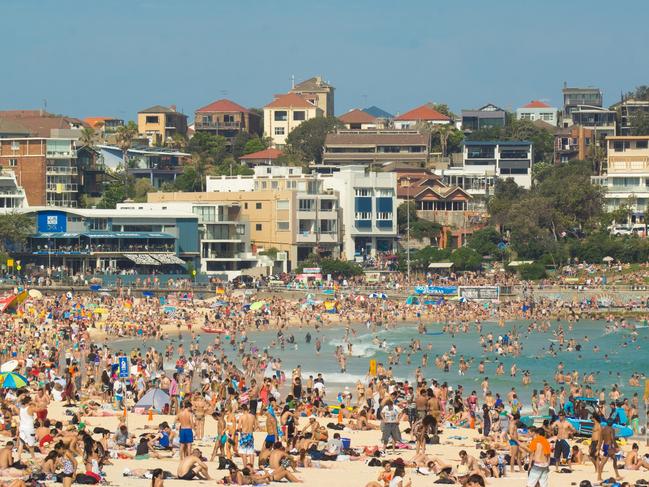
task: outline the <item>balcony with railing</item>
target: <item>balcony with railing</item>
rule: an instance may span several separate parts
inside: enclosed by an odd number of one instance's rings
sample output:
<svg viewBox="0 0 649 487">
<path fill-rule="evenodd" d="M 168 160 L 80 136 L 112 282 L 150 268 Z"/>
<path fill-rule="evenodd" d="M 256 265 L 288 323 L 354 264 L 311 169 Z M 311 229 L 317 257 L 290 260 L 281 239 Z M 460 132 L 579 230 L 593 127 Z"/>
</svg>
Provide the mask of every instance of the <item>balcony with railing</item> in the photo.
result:
<svg viewBox="0 0 649 487">
<path fill-rule="evenodd" d="M 78 183 L 48 183 L 46 186 L 46 191 L 56 193 L 71 192 L 78 192 Z"/>
<path fill-rule="evenodd" d="M 617 173 L 645 173 L 649 172 L 649 156 L 639 156 L 608 155 L 608 174 Z"/>
<path fill-rule="evenodd" d="M 46 174 L 53 175 L 78 175 L 78 168 L 70 166 L 54 166 L 48 165 L 46 168 Z"/>
<path fill-rule="evenodd" d="M 224 122 L 224 121 L 208 121 L 195 120 L 195 129 L 200 130 L 240 130 L 242 127 L 242 123 L 239 121 Z"/>
</svg>

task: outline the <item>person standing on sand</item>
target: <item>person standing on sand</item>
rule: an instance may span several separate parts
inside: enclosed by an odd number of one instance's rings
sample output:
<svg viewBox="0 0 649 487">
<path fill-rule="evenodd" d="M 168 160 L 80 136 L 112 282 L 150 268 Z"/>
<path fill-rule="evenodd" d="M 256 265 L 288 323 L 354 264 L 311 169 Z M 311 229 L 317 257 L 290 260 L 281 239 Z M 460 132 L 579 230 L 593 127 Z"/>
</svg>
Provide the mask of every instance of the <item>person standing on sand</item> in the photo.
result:
<svg viewBox="0 0 649 487">
<path fill-rule="evenodd" d="M 194 414 L 196 433 L 196 439 L 200 440 L 204 437 L 205 414 L 206 414 L 207 404 L 203 397 L 202 393 L 196 393 L 195 397 L 192 400 L 192 407 Z"/>
<path fill-rule="evenodd" d="M 381 410 L 381 420 L 382 442 L 386 451 L 389 444 L 388 443 L 392 438 L 393 450 L 396 449 L 396 443 L 401 441 L 401 436 L 399 428 L 399 416 L 401 412 L 399 408 L 395 407 L 391 399 L 388 399 Z"/>
<path fill-rule="evenodd" d="M 545 435 L 545 430 L 542 428 L 537 428 L 535 437 L 533 438 L 528 447 L 521 445 L 521 448 L 527 451 L 532 456 L 528 474 L 527 487 L 542 487 L 548 487 L 548 479 L 550 468 L 550 463 L 551 447 Z"/>
<path fill-rule="evenodd" d="M 566 464 L 570 456 L 570 446 L 567 440 L 576 429 L 566 420 L 566 416 L 564 411 L 559 411 L 559 420 L 555 422 L 552 426 L 557 429 L 557 435 L 554 450 L 555 468 L 558 473 L 561 462 L 562 455 Z"/>
<path fill-rule="evenodd" d="M 510 416 L 507 433 L 510 451 L 510 461 L 511 471 L 513 474 L 515 465 L 518 464 L 519 468 L 519 472 L 522 468 L 520 446 L 517 423 L 520 417 L 517 413 Z"/>
<path fill-rule="evenodd" d="M 194 424 L 193 415 L 191 409 L 191 404 L 187 400 L 183 405 L 183 407 L 176 418 L 176 420 L 179 425 L 180 460 L 181 460 L 190 455 L 193 441 L 193 434 Z"/>
<path fill-rule="evenodd" d="M 589 457 L 593 463 L 596 473 L 600 472 L 599 471 L 599 466 L 601 446 L 601 417 L 596 413 L 592 414 L 593 426 L 590 445 L 589 446 Z"/>
<path fill-rule="evenodd" d="M 253 433 L 255 429 L 257 421 L 255 416 L 248 411 L 248 406 L 244 404 L 241 406 L 242 414 L 238 422 L 238 427 L 240 431 L 239 444 L 239 452 L 243 461 L 243 465 L 254 464 L 255 453 Z"/>
<path fill-rule="evenodd" d="M 621 480 L 622 478 L 619 474 L 617 463 L 616 453 L 618 452 L 617 442 L 615 436 L 615 431 L 613 427 L 609 425 L 601 427 L 601 435 L 602 457 L 598 465 L 597 480 L 601 483 L 602 477 L 603 469 L 608 460 L 612 460 L 616 480 Z"/>
</svg>

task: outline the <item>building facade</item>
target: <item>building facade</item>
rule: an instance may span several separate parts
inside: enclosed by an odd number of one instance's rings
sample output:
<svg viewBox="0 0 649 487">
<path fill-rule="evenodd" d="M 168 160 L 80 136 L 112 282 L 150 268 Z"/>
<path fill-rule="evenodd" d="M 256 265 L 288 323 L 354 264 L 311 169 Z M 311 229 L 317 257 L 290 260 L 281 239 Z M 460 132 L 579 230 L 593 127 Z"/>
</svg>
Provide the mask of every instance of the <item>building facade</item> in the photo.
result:
<svg viewBox="0 0 649 487">
<path fill-rule="evenodd" d="M 603 107 L 603 96 L 600 89 L 592 87 L 583 88 L 573 87 L 569 87 L 564 82 L 564 87 L 562 91 L 563 97 L 563 116 L 564 120 L 568 125 L 571 123 L 572 113 L 578 106 L 583 105 L 594 107 Z"/>
<path fill-rule="evenodd" d="M 376 117 L 359 109 L 353 109 L 338 117 L 339 121 L 344 125 L 346 129 L 355 130 L 368 130 L 384 128 L 384 122 Z"/>
<path fill-rule="evenodd" d="M 126 204 L 114 210 L 77 209 L 54 207 L 37 207 L 25 208 L 17 211 L 35 216 L 36 225 L 35 233 L 29 237 L 25 245 L 15 251 L 19 256 L 37 266 L 62 266 L 72 272 L 118 273 L 125 270 L 135 270 L 141 273 L 182 273 L 189 262 L 197 265 L 199 255 L 197 217 L 191 213 L 165 211 L 161 212 Z"/>
<path fill-rule="evenodd" d="M 596 145 L 606 146 L 604 139 L 611 137 L 616 135 L 617 131 L 616 111 L 594 106 L 580 105 L 572 109 L 571 116 L 572 124 L 581 126 L 592 131 Z"/>
<path fill-rule="evenodd" d="M 422 166 L 427 163 L 430 151 L 430 136 L 415 130 L 371 130 L 340 130 L 326 135 L 322 162 L 322 166 L 363 165 L 376 165 L 388 162 L 399 162 L 408 163 L 414 166 Z"/>
<path fill-rule="evenodd" d="M 645 216 L 649 209 L 649 136 L 614 136 L 606 139 L 607 147 L 607 167 L 606 176 L 592 177 L 593 183 L 601 185 L 605 190 L 605 202 L 607 211 L 611 211 L 627 204 L 633 211 L 635 217 L 642 221 L 646 221 Z"/>
<path fill-rule="evenodd" d="M 23 188 L 28 201 L 30 205 L 47 205 L 69 207 L 77 207 L 79 194 L 77 158 L 77 152 L 72 139 L 61 139 L 28 137 L 26 138 L 8 138 L 0 139 L 0 165 L 4 169 L 12 170 L 15 175 L 19 186 Z"/>
<path fill-rule="evenodd" d="M 293 93 L 283 95 L 279 95 L 270 103 L 264 107 L 264 136 L 271 138 L 274 147 L 280 148 L 286 145 L 286 138 L 291 131 L 305 121 L 318 117 L 322 117 L 324 113 L 322 109 L 311 102 L 301 95 Z"/>
<path fill-rule="evenodd" d="M 230 141 L 240 133 L 243 132 L 253 135 L 261 135 L 261 116 L 238 104 L 226 99 L 220 99 L 195 111 L 195 117 L 194 128 L 196 132 L 205 132 L 226 137 Z"/>
<path fill-rule="evenodd" d="M 150 145 L 163 145 L 175 135 L 179 135 L 185 137 L 187 134 L 187 116 L 181 113 L 177 112 L 175 106 L 167 107 L 157 105 L 138 112 L 137 121 L 139 134 L 145 136 L 149 141 Z"/>
<path fill-rule="evenodd" d="M 615 109 L 618 114 L 618 134 L 624 136 L 633 135 L 635 120 L 636 117 L 649 114 L 649 101 L 631 99 L 627 99 L 612 106 L 611 109 Z"/>
<path fill-rule="evenodd" d="M 538 100 L 534 100 L 529 103 L 521 107 L 516 110 L 516 116 L 518 120 L 538 121 L 539 120 L 556 127 L 558 123 L 558 109 L 544 102 Z"/>
<path fill-rule="evenodd" d="M 555 156 L 554 160 L 555 164 L 566 163 L 573 160 L 585 160 L 594 142 L 594 135 L 593 130 L 587 129 L 581 126 L 573 125 L 572 127 L 560 128 L 555 132 L 555 148 L 554 152 Z"/>
<path fill-rule="evenodd" d="M 334 96 L 335 88 L 330 84 L 324 81 L 321 76 L 316 76 L 299 83 L 292 88 L 289 93 L 292 93 L 300 95 L 312 104 L 320 109 L 325 117 L 334 117 Z"/>
<path fill-rule="evenodd" d="M 483 129 L 496 128 L 504 127 L 506 123 L 506 111 L 492 104 L 488 104 L 476 110 L 462 110 L 461 115 L 462 118 L 461 125 L 462 130 L 466 132 L 471 132 Z"/>
</svg>

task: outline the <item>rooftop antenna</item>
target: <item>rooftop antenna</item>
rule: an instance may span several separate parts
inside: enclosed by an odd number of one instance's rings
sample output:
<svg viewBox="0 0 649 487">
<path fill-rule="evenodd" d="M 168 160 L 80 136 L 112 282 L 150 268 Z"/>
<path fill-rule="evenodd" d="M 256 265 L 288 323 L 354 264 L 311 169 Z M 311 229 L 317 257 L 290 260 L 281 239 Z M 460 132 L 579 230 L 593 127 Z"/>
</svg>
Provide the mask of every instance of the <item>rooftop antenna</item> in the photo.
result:
<svg viewBox="0 0 649 487">
<path fill-rule="evenodd" d="M 42 117 L 47 110 L 47 99 L 43 99 L 43 107 L 41 111 L 41 115 Z"/>
<path fill-rule="evenodd" d="M 291 89 L 294 89 L 295 85 L 295 76 L 293 75 L 291 75 Z"/>
</svg>

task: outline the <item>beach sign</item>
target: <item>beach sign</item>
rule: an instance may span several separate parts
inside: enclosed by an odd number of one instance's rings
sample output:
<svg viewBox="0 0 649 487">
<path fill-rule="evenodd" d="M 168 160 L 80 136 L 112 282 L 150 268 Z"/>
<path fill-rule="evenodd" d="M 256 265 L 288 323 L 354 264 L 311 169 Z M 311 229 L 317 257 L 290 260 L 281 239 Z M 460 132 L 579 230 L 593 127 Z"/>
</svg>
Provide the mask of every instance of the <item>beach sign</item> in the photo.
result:
<svg viewBox="0 0 649 487">
<path fill-rule="evenodd" d="M 128 358 L 126 357 L 119 357 L 118 360 L 119 377 L 122 378 L 128 378 L 129 376 L 129 369 Z"/>
</svg>

